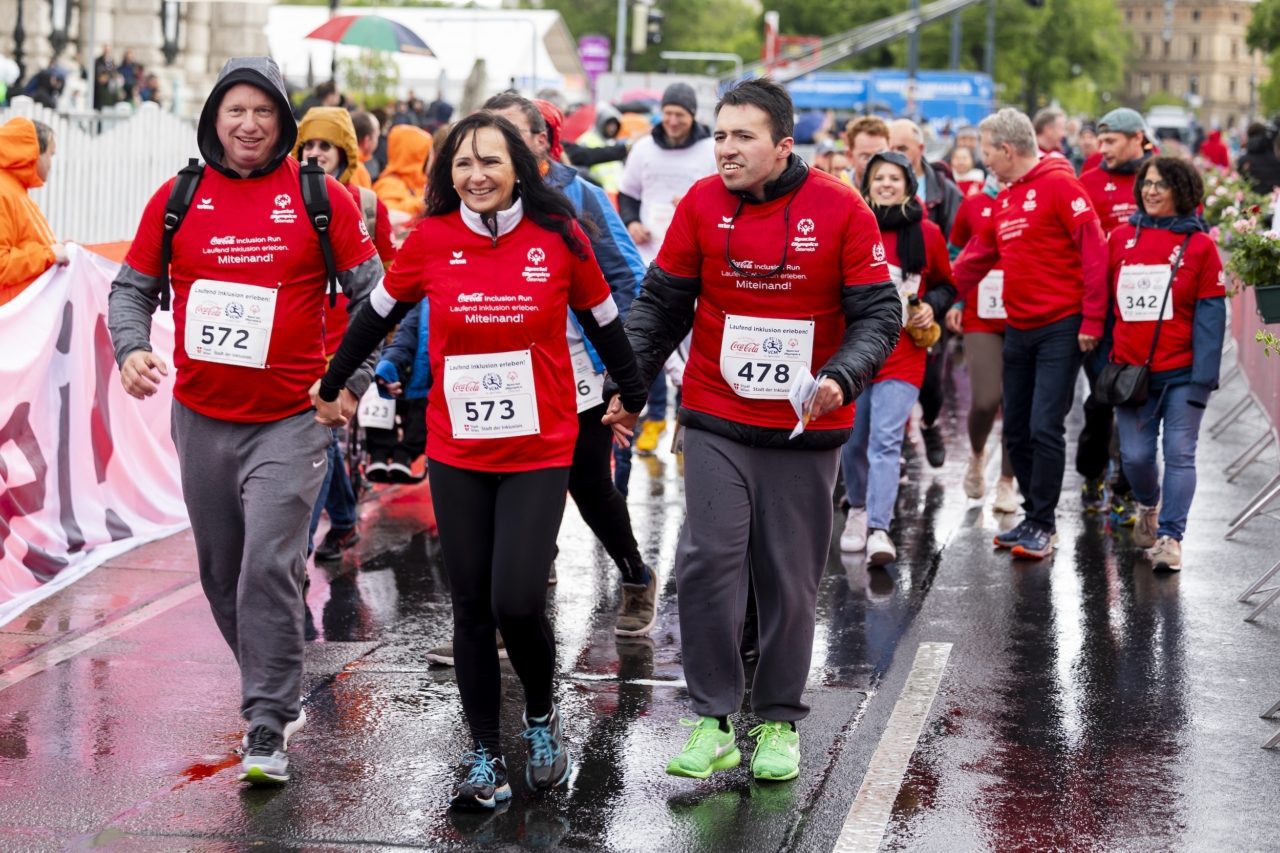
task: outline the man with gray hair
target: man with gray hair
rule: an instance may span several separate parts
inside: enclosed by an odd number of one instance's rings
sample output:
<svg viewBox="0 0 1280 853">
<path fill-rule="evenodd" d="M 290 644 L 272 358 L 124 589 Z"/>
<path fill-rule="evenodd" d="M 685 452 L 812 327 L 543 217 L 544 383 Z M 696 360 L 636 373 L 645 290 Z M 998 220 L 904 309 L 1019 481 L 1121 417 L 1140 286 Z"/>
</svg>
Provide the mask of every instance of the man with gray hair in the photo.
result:
<svg viewBox="0 0 1280 853">
<path fill-rule="evenodd" d="M 1102 335 L 1107 308 L 1107 247 L 1097 214 L 1066 157 L 1039 154 L 1032 122 L 1018 111 L 1006 107 L 979 124 L 985 163 L 1006 189 L 998 196 L 990 228 L 973 236 L 953 268 L 961 299 L 969 299 L 988 271 L 999 261 L 1004 273 L 1003 300 L 1008 319 L 1004 344 L 1003 393 L 1005 442 L 1024 500 L 1025 520 L 994 537 L 997 547 L 1012 549 L 1014 556 L 1039 559 L 1052 554 L 1056 529 L 1055 513 L 1065 469 L 1065 425 L 1083 352 L 1093 351 Z"/>
<path fill-rule="evenodd" d="M 914 122 L 908 119 L 897 119 L 889 124 L 889 148 L 905 156 L 910 162 L 917 180 L 917 192 L 925 208 L 928 219 L 938 225 L 944 235 L 948 235 L 952 229 L 956 213 L 963 199 L 963 195 L 955 184 L 943 171 L 927 162 L 925 158 L 925 137 L 921 128 Z"/>
</svg>

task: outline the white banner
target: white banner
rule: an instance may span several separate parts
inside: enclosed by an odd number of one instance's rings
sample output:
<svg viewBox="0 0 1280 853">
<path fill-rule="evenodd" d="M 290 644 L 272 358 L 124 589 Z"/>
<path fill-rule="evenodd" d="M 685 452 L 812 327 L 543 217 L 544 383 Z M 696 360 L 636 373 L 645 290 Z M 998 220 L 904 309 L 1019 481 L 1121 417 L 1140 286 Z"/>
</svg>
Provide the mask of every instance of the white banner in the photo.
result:
<svg viewBox="0 0 1280 853">
<path fill-rule="evenodd" d="M 187 527 L 175 449 L 169 434 L 172 374 L 166 378 L 157 394 L 143 402 L 129 397 L 121 386 L 106 325 L 108 293 L 118 265 L 79 247 L 70 246 L 71 264 L 49 270 L 15 299 L 0 307 L 0 627 L 34 604 L 111 558 L 143 543 Z M 172 365 L 173 317 L 157 312 L 152 329 L 152 347 Z"/>
</svg>

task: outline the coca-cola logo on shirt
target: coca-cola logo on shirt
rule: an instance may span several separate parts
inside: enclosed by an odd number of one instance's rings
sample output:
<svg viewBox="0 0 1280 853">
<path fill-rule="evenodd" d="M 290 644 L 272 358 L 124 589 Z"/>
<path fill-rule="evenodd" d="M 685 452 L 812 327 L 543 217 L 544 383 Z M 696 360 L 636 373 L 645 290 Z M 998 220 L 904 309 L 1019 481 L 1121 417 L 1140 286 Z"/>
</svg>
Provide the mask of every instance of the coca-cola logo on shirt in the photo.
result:
<svg viewBox="0 0 1280 853">
<path fill-rule="evenodd" d="M 479 381 L 472 378 L 465 378 L 459 380 L 454 383 L 453 388 L 453 393 L 475 393 L 481 391 L 481 386 Z"/>
<path fill-rule="evenodd" d="M 738 352 L 755 353 L 760 351 L 760 347 L 758 343 L 750 340 L 743 340 L 739 339 L 731 342 L 729 347 L 732 352 Z"/>
</svg>

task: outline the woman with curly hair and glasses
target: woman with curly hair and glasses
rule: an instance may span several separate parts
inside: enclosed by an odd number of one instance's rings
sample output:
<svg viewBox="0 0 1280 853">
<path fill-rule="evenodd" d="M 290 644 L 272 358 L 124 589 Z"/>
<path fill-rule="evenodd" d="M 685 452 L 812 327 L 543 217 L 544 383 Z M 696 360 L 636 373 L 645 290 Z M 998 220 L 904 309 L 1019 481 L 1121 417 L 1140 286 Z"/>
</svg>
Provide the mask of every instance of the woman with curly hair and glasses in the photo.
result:
<svg viewBox="0 0 1280 853">
<path fill-rule="evenodd" d="M 1150 366 L 1149 398 L 1141 405 L 1116 407 L 1122 464 L 1139 506 L 1132 539 L 1156 570 L 1178 571 L 1182 567 L 1181 544 L 1196 483 L 1195 456 L 1199 430 L 1210 392 L 1217 388 L 1225 326 L 1225 297 L 1221 259 L 1204 220 L 1195 213 L 1204 196 L 1203 183 L 1191 163 L 1163 155 L 1146 161 L 1136 173 L 1135 194 L 1139 209 L 1127 224 L 1113 231 L 1109 239 L 1109 278 L 1115 322 L 1110 360 L 1118 364 Z M 1157 459 L 1157 441 L 1163 432 L 1163 483 Z"/>
</svg>

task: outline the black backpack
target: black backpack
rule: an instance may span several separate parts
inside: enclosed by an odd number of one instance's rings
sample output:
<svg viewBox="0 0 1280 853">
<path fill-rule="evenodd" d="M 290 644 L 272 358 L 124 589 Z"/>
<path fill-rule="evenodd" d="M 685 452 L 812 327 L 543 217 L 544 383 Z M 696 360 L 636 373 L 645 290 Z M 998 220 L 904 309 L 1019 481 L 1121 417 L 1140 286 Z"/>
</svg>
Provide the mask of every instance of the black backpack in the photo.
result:
<svg viewBox="0 0 1280 853">
<path fill-rule="evenodd" d="M 329 289 L 329 306 L 335 307 L 338 286 L 336 266 L 329 231 L 332 211 L 325 181 L 325 173 L 314 157 L 300 167 L 300 188 L 306 212 L 318 236 L 324 260 Z M 189 209 L 204 172 L 204 165 L 198 159 L 190 159 L 188 165 L 178 173 L 165 207 L 161 253 L 160 292 L 160 309 L 170 311 L 171 292 L 169 270 L 172 254 L 173 237 Z"/>
</svg>

